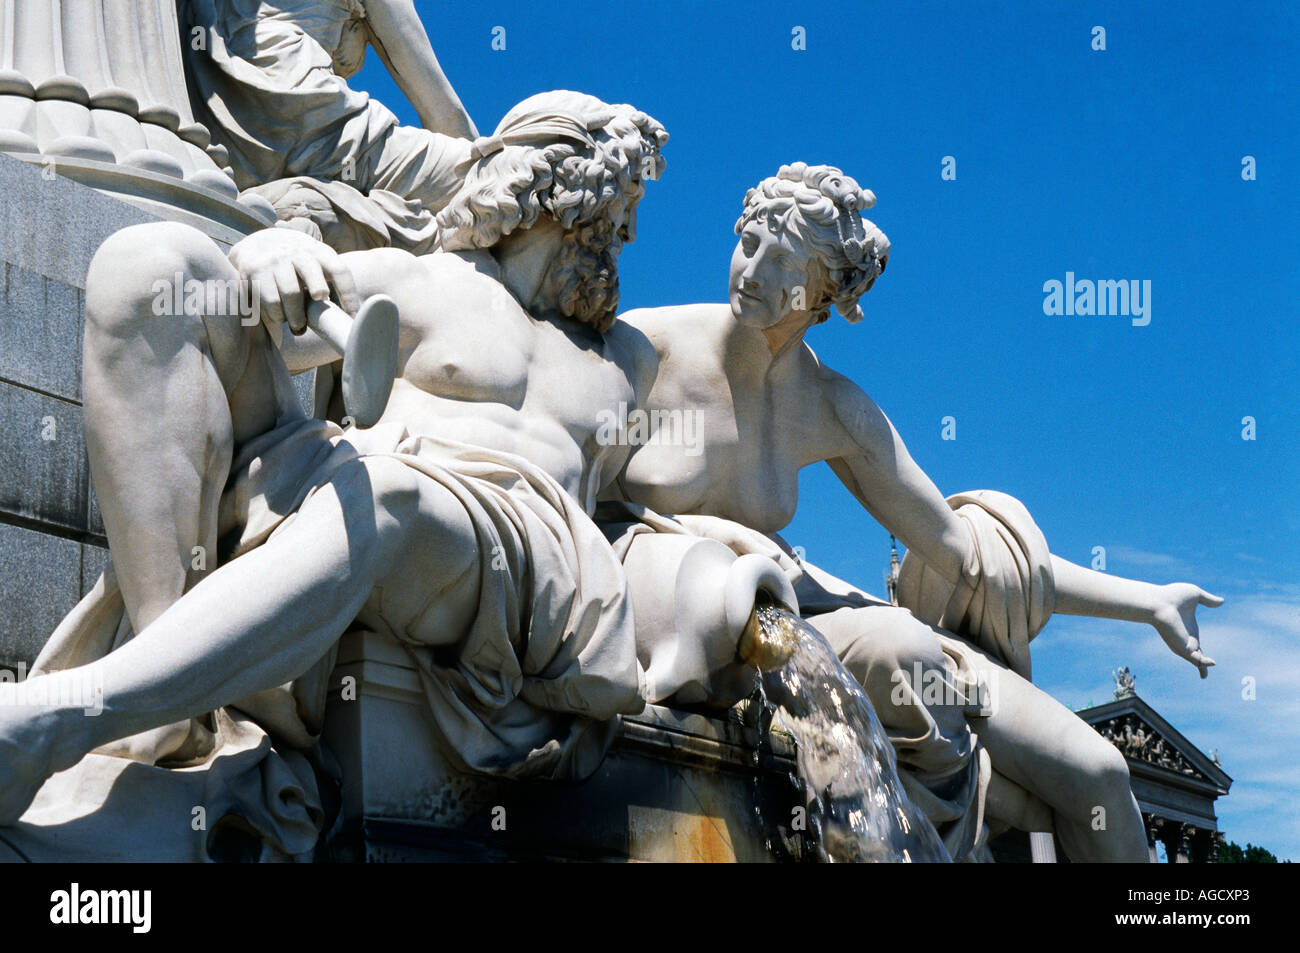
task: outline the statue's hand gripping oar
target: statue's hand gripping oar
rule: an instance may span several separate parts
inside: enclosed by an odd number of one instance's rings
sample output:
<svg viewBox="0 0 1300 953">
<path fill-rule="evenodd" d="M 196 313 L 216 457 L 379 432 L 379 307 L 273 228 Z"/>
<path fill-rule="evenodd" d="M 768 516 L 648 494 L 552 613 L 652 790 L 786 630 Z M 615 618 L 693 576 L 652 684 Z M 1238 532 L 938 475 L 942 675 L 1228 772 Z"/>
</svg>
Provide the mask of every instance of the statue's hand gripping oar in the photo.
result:
<svg viewBox="0 0 1300 953">
<path fill-rule="evenodd" d="M 373 426 L 380 418 L 387 404 L 397 371 L 398 357 L 398 310 L 393 300 L 385 295 L 375 295 L 365 300 L 354 318 L 331 301 L 312 301 L 307 308 L 307 325 L 343 357 L 342 390 L 345 411 L 361 429 Z"/>
</svg>

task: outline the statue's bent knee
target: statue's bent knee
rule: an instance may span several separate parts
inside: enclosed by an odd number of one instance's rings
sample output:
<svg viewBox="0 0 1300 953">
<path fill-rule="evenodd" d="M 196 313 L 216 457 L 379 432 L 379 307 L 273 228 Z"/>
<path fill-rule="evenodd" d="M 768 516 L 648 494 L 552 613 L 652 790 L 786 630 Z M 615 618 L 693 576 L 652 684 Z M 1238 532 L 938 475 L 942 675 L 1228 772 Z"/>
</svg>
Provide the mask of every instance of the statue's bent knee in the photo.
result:
<svg viewBox="0 0 1300 953">
<path fill-rule="evenodd" d="M 203 233 L 190 226 L 173 222 L 159 222 L 132 226 L 117 231 L 102 244 L 92 259 L 86 282 L 86 318 L 89 326 L 109 330 L 119 322 L 132 319 L 142 312 L 175 316 L 182 312 L 185 304 L 185 281 L 233 275 L 233 269 L 220 247 Z"/>
<path fill-rule="evenodd" d="M 881 606 L 844 608 L 812 619 L 814 626 L 825 635 L 845 666 L 861 684 L 871 688 L 878 679 L 884 686 L 892 683 L 896 671 L 912 673 L 919 664 L 921 671 L 943 671 L 946 665 L 944 652 L 932 628 L 904 608 Z"/>
</svg>

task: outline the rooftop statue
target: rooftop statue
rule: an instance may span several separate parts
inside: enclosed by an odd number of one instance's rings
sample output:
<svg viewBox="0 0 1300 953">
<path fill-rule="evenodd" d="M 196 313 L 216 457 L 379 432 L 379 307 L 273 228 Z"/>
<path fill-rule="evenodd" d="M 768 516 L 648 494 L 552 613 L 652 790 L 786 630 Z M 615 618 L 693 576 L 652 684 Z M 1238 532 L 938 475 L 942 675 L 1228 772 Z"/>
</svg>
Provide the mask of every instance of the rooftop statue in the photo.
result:
<svg viewBox="0 0 1300 953">
<path fill-rule="evenodd" d="M 1136 679 L 1127 666 L 1123 666 L 1112 673 L 1116 683 L 1114 695 L 1116 699 L 1132 696 L 1136 694 Z"/>
</svg>

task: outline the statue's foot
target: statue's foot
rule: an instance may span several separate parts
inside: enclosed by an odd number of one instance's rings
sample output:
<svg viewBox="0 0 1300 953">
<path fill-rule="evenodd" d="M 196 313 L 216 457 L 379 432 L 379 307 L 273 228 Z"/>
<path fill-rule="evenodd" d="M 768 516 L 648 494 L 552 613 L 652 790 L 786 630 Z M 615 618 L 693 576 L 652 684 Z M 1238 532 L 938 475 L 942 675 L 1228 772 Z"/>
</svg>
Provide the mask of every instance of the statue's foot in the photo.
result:
<svg viewBox="0 0 1300 953">
<path fill-rule="evenodd" d="M 10 826 L 16 823 L 30 805 L 51 772 L 45 768 L 45 760 L 0 736 L 0 827 Z"/>
<path fill-rule="evenodd" d="M 0 827 L 15 824 L 29 806 L 44 783 L 59 767 L 55 762 L 54 752 L 56 733 L 53 728 L 55 711 L 22 705 L 7 704 L 0 697 Z"/>
</svg>

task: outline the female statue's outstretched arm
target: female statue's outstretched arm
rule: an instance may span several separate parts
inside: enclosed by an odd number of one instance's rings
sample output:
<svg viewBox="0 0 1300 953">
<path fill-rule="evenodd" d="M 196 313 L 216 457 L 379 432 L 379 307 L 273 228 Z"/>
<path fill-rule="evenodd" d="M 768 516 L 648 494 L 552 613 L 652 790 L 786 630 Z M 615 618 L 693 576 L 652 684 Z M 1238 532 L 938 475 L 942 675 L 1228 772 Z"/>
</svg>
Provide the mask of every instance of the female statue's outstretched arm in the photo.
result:
<svg viewBox="0 0 1300 953">
<path fill-rule="evenodd" d="M 1056 611 L 1066 614 L 1118 619 L 1151 624 L 1175 654 L 1196 665 L 1204 679 L 1215 662 L 1201 651 L 1195 610 L 1198 605 L 1217 607 L 1223 603 L 1223 597 L 1213 595 L 1190 583 L 1155 585 L 1098 572 L 1073 564 L 1054 555 L 1052 560 L 1057 589 Z"/>
<path fill-rule="evenodd" d="M 473 139 L 478 135 L 476 127 L 438 62 L 430 41 L 412 0 L 365 0 L 366 19 L 374 46 L 396 83 L 416 110 L 424 127 L 455 137 Z"/>
<path fill-rule="evenodd" d="M 970 560 L 970 539 L 967 524 L 956 516 L 936 487 L 913 460 L 892 424 L 870 397 L 848 379 L 825 369 L 826 393 L 842 432 L 835 443 L 844 447 L 826 462 L 873 517 L 948 581 L 954 582 Z M 1197 666 L 1203 678 L 1215 662 L 1201 652 L 1195 606 L 1218 607 L 1224 600 L 1188 583 L 1157 585 L 1092 571 L 1052 555 L 1051 560 L 1055 583 L 1055 611 L 1065 614 L 1144 622 L 1153 626 L 1173 652 Z M 979 572 L 972 563 L 967 572 Z"/>
</svg>

